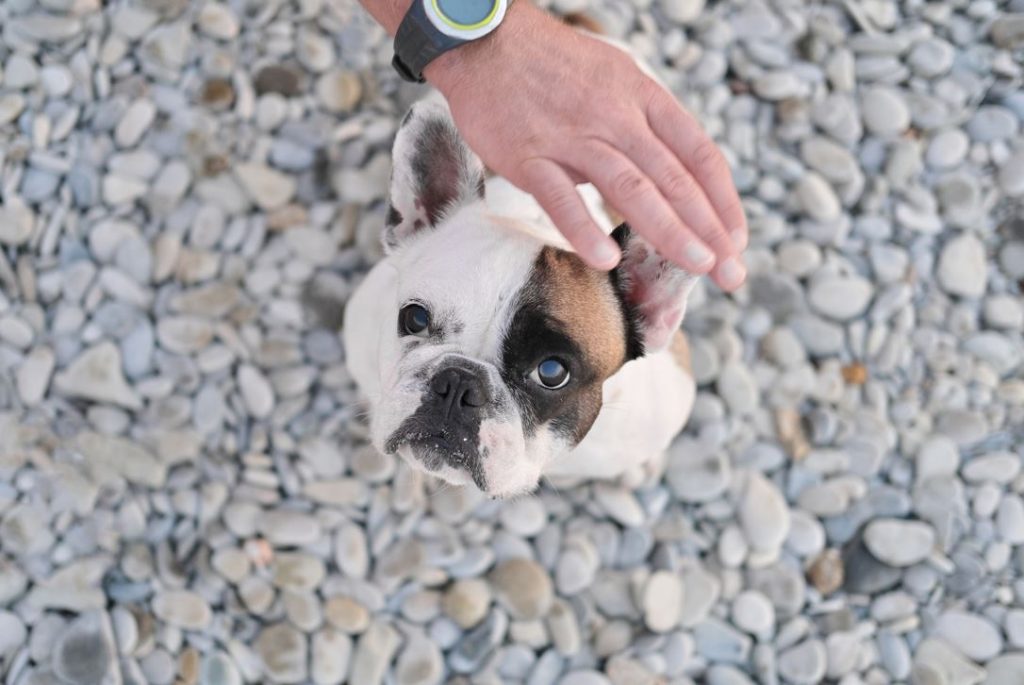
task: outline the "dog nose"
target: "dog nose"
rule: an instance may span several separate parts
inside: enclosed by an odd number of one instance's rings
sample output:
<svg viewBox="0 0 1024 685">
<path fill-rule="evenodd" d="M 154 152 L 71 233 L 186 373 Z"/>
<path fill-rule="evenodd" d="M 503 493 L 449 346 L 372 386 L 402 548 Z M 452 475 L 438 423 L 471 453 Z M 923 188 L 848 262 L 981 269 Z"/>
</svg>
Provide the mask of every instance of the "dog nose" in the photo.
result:
<svg viewBox="0 0 1024 685">
<path fill-rule="evenodd" d="M 444 405 L 446 417 L 450 417 L 453 412 L 475 413 L 488 404 L 491 400 L 487 385 L 481 377 L 469 370 L 453 367 L 448 367 L 438 372 L 431 381 L 431 389 Z"/>
</svg>

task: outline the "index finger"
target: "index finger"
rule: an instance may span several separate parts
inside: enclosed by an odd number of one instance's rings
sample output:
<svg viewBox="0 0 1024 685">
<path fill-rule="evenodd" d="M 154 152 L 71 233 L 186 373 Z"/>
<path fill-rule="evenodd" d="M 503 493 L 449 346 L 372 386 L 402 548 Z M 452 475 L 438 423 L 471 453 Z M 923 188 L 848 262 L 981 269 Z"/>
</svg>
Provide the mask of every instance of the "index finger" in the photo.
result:
<svg viewBox="0 0 1024 685">
<path fill-rule="evenodd" d="M 736 250 L 744 250 L 748 241 L 748 231 L 746 217 L 727 162 L 718 147 L 702 128 L 697 120 L 661 87 L 657 86 L 658 92 L 650 101 L 647 108 L 647 118 L 652 130 L 680 160 L 701 186 L 730 236 Z"/>
</svg>

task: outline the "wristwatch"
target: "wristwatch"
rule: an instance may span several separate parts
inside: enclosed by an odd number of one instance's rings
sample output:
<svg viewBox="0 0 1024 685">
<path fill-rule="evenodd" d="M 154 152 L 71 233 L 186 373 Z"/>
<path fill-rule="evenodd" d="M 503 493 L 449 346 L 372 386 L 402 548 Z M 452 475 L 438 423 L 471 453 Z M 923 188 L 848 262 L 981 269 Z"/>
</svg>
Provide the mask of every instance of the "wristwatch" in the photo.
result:
<svg viewBox="0 0 1024 685">
<path fill-rule="evenodd" d="M 403 79 L 414 82 L 424 82 L 422 72 L 429 63 L 443 53 L 468 42 L 484 37 L 496 29 L 504 19 L 510 0 L 413 0 L 395 36 L 393 66 Z"/>
</svg>

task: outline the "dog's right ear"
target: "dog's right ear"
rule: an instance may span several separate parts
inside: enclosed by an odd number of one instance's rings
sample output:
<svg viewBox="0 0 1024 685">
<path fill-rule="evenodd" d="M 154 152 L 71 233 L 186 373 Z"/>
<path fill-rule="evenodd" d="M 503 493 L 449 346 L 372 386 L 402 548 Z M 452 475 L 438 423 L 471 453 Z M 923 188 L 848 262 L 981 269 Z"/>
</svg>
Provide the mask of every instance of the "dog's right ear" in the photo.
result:
<svg viewBox="0 0 1024 685">
<path fill-rule="evenodd" d="M 462 205 L 483 198 L 485 171 L 481 160 L 470 150 L 457 131 L 448 106 L 442 97 L 435 93 L 412 106 L 401 123 L 393 148 L 393 165 L 390 192 L 390 202 L 383 239 L 385 250 L 391 252 L 417 232 L 436 226 L 448 213 Z"/>
<path fill-rule="evenodd" d="M 613 282 L 626 308 L 628 328 L 627 355 L 629 359 L 659 351 L 667 347 L 680 326 L 686 310 L 687 298 L 697 278 L 659 255 L 649 243 L 624 223 L 611 234 L 622 250 L 622 260 L 612 272 Z"/>
</svg>

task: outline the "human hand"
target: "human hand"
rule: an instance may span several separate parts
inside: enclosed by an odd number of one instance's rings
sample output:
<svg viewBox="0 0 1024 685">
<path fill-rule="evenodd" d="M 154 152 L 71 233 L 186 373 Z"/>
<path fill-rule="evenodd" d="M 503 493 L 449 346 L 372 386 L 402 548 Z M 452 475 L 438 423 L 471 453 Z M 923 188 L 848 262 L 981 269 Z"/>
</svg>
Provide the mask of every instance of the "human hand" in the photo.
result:
<svg viewBox="0 0 1024 685">
<path fill-rule="evenodd" d="M 732 291 L 741 285 L 747 273 L 739 254 L 748 242 L 746 220 L 725 159 L 712 140 L 664 88 L 642 72 L 629 54 L 565 25 L 523 0 L 514 3 L 501 27 L 488 37 L 444 54 L 426 67 L 425 77 L 445 95 L 461 134 L 487 166 L 536 198 L 580 256 L 594 268 L 611 269 L 620 258 L 618 247 L 595 223 L 575 189 L 577 183 L 591 181 L 604 197 L 663 257 L 698 275 L 708 273 L 721 288 Z"/>
</svg>

